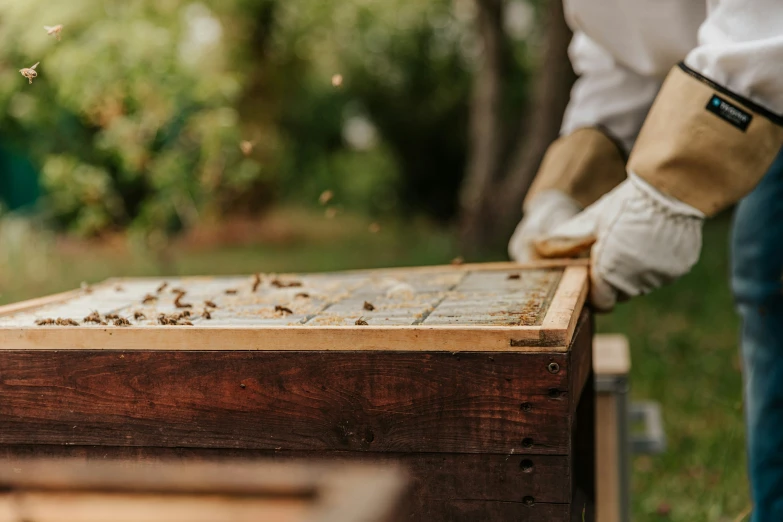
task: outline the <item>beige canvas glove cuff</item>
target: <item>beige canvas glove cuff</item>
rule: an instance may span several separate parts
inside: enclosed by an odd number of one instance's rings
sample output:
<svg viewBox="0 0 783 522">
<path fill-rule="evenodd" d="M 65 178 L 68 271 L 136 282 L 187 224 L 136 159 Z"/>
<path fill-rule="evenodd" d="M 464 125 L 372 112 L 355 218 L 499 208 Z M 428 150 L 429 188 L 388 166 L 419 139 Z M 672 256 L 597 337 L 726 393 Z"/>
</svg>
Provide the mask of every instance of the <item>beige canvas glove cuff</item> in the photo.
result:
<svg viewBox="0 0 783 522">
<path fill-rule="evenodd" d="M 711 216 L 732 205 L 751 191 L 764 175 L 783 145 L 783 119 L 760 106 L 725 89 L 681 64 L 672 70 L 663 85 L 642 128 L 628 162 L 628 171 L 633 172 L 661 191 Z"/>
<path fill-rule="evenodd" d="M 584 127 L 558 139 L 550 145 L 543 159 L 535 179 L 528 192 L 525 202 L 526 206 L 544 192 L 554 190 L 559 191 L 569 196 L 583 208 L 588 206 L 626 179 L 625 156 L 620 147 L 602 131 L 593 127 Z"/>
</svg>

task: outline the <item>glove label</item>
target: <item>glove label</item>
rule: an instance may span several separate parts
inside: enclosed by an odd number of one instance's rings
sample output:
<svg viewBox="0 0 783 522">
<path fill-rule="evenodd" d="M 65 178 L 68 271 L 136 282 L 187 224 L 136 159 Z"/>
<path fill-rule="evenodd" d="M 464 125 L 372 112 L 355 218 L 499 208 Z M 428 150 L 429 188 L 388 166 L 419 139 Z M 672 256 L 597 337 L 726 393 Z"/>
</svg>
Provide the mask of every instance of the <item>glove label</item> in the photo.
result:
<svg viewBox="0 0 783 522">
<path fill-rule="evenodd" d="M 706 107 L 708 111 L 716 115 L 725 121 L 744 132 L 745 132 L 754 116 L 736 105 L 717 95 L 713 95 Z"/>
</svg>

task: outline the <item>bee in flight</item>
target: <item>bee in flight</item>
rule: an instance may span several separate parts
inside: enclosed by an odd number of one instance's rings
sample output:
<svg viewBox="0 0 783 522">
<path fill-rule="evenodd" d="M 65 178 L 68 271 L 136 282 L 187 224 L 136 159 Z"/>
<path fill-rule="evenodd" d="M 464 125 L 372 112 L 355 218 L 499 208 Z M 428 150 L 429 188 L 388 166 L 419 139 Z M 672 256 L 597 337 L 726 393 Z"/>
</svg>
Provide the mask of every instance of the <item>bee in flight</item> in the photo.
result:
<svg viewBox="0 0 783 522">
<path fill-rule="evenodd" d="M 63 24 L 57 24 L 59 25 L 51 26 L 43 26 L 46 31 L 48 35 L 53 35 L 59 42 L 61 39 L 61 32 L 63 28 Z"/>
<path fill-rule="evenodd" d="M 31 85 L 33 78 L 37 77 L 37 73 L 35 70 L 37 66 L 38 66 L 40 62 L 36 62 L 32 67 L 20 69 L 19 72 L 27 79 Z"/>
</svg>

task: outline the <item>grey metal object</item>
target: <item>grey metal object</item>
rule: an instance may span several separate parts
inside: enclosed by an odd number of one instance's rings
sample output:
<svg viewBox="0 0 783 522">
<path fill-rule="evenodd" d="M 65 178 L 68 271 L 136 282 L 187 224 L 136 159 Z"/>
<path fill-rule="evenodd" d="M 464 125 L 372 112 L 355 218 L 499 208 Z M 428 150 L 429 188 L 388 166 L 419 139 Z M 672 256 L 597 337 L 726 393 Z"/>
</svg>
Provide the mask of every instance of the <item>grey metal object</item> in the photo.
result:
<svg viewBox="0 0 783 522">
<path fill-rule="evenodd" d="M 631 450 L 633 454 L 659 454 L 665 451 L 667 443 L 662 420 L 661 408 L 658 403 L 649 401 L 635 402 L 630 405 L 629 416 L 632 423 L 640 423 L 644 426 L 641 433 L 633 433 L 631 436 Z"/>
</svg>

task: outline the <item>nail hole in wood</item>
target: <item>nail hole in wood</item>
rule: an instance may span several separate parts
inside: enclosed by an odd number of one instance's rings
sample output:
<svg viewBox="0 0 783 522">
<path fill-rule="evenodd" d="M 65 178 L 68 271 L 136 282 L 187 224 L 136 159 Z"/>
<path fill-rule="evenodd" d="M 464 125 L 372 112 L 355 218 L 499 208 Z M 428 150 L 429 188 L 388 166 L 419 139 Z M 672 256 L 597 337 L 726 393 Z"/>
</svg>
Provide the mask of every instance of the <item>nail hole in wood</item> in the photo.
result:
<svg viewBox="0 0 783 522">
<path fill-rule="evenodd" d="M 523 499 L 524 504 L 529 505 L 527 506 L 532 506 L 534 503 L 535 502 L 533 497 L 531 496 L 525 496 Z"/>
<path fill-rule="evenodd" d="M 532 406 L 531 403 L 527 402 L 523 403 L 522 403 L 520 407 L 523 412 L 529 412 L 532 410 Z"/>
<path fill-rule="evenodd" d="M 530 473 L 533 471 L 534 467 L 533 461 L 529 459 L 525 459 L 521 461 L 520 466 L 521 470 L 525 473 Z"/>
<path fill-rule="evenodd" d="M 548 393 L 549 397 L 553 399 L 557 399 L 561 397 L 563 393 L 559 390 L 555 388 L 551 388 Z"/>
<path fill-rule="evenodd" d="M 531 438 L 524 438 L 522 442 L 522 446 L 525 448 L 529 448 L 528 449 L 533 447 L 533 439 Z"/>
</svg>

